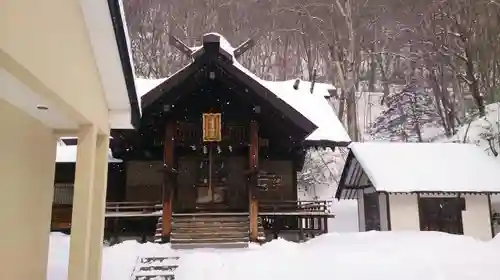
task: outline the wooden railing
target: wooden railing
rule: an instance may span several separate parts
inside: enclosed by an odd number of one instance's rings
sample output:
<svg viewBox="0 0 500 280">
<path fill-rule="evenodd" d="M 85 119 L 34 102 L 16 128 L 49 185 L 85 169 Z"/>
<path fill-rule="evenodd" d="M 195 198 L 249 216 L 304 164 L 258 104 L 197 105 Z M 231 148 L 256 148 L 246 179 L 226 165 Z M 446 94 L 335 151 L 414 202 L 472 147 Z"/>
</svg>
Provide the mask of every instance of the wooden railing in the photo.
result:
<svg viewBox="0 0 500 280">
<path fill-rule="evenodd" d="M 54 196 L 53 198 L 54 204 L 67 205 L 71 205 L 73 201 L 74 186 L 73 183 L 56 183 L 54 186 Z"/>
<path fill-rule="evenodd" d="M 159 216 L 160 214 L 158 211 L 162 210 L 162 205 L 158 202 L 106 202 L 106 211 L 105 218 L 117 218 L 153 216 Z M 53 230 L 66 230 L 71 227 L 72 209 L 72 205 L 62 205 L 54 204 L 52 208 L 52 213 L 51 226 Z"/>
<path fill-rule="evenodd" d="M 329 211 L 331 201 L 321 200 L 323 201 L 263 201 L 259 202 L 259 216 L 266 231 L 271 232 L 276 236 L 281 232 L 293 232 L 298 233 L 300 239 L 303 240 L 308 236 L 313 237 L 320 234 L 328 232 L 328 218 L 335 217 Z"/>
<path fill-rule="evenodd" d="M 162 210 L 162 204 L 159 202 L 106 202 L 106 214 L 113 213 L 128 213 L 132 212 L 145 213 L 150 213 Z"/>
<path fill-rule="evenodd" d="M 328 214 L 331 203 L 331 201 L 321 200 L 316 201 L 259 201 L 259 212 L 287 213 L 294 214 L 315 215 Z"/>
</svg>

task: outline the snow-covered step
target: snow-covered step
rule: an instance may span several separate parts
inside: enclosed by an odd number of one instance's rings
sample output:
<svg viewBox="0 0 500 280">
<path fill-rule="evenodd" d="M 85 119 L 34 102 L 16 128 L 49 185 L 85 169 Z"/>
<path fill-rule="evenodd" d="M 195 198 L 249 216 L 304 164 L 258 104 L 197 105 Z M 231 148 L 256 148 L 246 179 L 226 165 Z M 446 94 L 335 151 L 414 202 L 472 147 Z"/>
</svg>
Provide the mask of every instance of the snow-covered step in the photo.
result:
<svg viewBox="0 0 500 280">
<path fill-rule="evenodd" d="M 145 257 L 139 258 L 132 274 L 132 280 L 175 280 L 175 272 L 179 265 L 178 264 L 179 257 L 173 256 L 160 257 L 158 256 L 154 256 L 150 257 Z"/>
<path fill-rule="evenodd" d="M 227 242 L 225 243 L 172 243 L 171 246 L 172 249 L 198 249 L 202 248 L 219 249 L 233 249 L 246 248 L 249 246 L 249 242 Z"/>
<path fill-rule="evenodd" d="M 220 213 L 209 214 L 208 212 L 188 215 L 173 215 L 172 220 L 171 244 L 173 248 L 179 249 L 190 248 L 240 248 L 248 246 L 249 238 L 249 219 L 247 215 L 235 215 L 230 214 L 224 215 Z"/>
</svg>

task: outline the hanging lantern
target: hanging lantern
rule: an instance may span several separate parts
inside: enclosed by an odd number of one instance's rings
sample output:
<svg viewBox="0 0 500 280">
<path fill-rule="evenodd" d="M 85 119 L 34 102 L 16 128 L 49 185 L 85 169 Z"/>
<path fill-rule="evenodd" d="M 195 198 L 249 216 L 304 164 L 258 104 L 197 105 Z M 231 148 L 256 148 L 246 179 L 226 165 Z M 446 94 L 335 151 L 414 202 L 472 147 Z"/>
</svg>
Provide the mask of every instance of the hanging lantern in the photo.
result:
<svg viewBox="0 0 500 280">
<path fill-rule="evenodd" d="M 203 116 L 203 141 L 206 142 L 220 142 L 222 139 L 221 126 L 222 128 L 221 119 L 221 114 L 219 113 L 204 113 Z"/>
</svg>

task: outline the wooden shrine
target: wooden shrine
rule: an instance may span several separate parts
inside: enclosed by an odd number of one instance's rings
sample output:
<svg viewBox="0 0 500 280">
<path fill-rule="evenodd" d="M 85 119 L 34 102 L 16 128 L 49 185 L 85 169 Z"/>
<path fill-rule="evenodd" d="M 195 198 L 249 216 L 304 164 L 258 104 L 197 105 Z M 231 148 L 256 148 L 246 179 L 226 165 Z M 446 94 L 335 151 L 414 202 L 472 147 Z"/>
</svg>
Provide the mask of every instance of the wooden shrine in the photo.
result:
<svg viewBox="0 0 500 280">
<path fill-rule="evenodd" d="M 144 229 L 154 227 L 158 218 L 161 225 L 157 230 L 163 241 L 169 241 L 181 218 L 199 215 L 248 217 L 249 240 L 257 241 L 262 230 L 274 233 L 289 230 L 302 235 L 309 231 L 317 235 L 326 231 L 327 202 L 297 202 L 297 172 L 302 169 L 307 144 L 304 139 L 317 128 L 315 124 L 282 100 L 257 80 L 234 64 L 236 54 L 241 55 L 243 50 L 236 50 L 232 53 L 222 47 L 219 35 L 209 34 L 204 36 L 203 47 L 194 52 L 184 49 L 192 58 L 192 62 L 142 97 L 142 119 L 138 130 L 113 130 L 111 148 L 115 157 L 122 159 L 122 181 L 109 183 L 110 194 L 119 193 L 112 200 L 127 203 L 136 203 L 140 201 L 157 205 L 161 210 L 149 215 L 156 218 L 146 224 L 129 226 Z"/>
</svg>

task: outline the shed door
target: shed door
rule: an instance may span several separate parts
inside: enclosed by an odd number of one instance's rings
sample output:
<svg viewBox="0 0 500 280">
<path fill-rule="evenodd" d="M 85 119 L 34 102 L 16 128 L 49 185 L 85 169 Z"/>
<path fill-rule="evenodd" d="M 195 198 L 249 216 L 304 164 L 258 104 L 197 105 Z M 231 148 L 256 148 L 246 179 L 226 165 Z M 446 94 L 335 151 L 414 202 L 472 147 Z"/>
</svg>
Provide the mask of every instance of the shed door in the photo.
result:
<svg viewBox="0 0 500 280">
<path fill-rule="evenodd" d="M 420 227 L 421 231 L 439 231 L 454 234 L 463 234 L 462 210 L 465 210 L 465 202 L 464 198 L 458 198 L 419 198 L 419 205 Z"/>
</svg>

